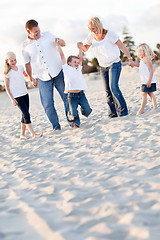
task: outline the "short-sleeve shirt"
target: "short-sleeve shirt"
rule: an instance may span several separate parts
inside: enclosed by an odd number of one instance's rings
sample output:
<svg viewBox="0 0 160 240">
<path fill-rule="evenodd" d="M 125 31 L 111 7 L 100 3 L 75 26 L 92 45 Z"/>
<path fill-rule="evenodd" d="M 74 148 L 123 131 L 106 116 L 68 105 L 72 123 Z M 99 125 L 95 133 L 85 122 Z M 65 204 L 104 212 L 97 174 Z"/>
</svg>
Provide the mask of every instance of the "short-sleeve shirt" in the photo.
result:
<svg viewBox="0 0 160 240">
<path fill-rule="evenodd" d="M 111 66 L 113 63 L 121 61 L 120 60 L 120 52 L 119 48 L 115 43 L 119 40 L 119 36 L 115 33 L 109 30 L 106 35 L 104 39 L 100 41 L 95 40 L 93 34 L 90 33 L 86 39 L 85 38 L 84 44 L 86 44 L 92 46 L 95 56 L 96 57 L 98 61 L 100 66 L 105 67 Z"/>
<path fill-rule="evenodd" d="M 67 92 L 71 90 L 86 90 L 87 88 L 87 86 L 84 78 L 82 72 L 82 67 L 80 64 L 79 67 L 77 69 L 73 67 L 69 66 L 67 63 L 62 66 L 63 68 L 64 75 L 65 87 L 65 92 Z"/>
<path fill-rule="evenodd" d="M 9 80 L 9 84 L 10 90 L 14 98 L 23 96 L 27 94 L 28 92 L 26 87 L 25 80 L 23 74 L 24 70 L 23 66 L 19 65 L 17 66 L 18 70 L 16 71 L 12 69 L 9 71 L 7 75 L 5 75 Z"/>
<path fill-rule="evenodd" d="M 28 38 L 24 41 L 22 51 L 23 56 L 25 64 L 30 62 L 31 64 L 32 70 L 36 77 L 43 81 L 47 81 L 57 76 L 61 70 L 62 68 L 61 59 L 56 47 L 55 42 L 55 38 L 57 37 L 53 35 L 49 32 L 42 32 L 39 39 L 35 40 L 33 40 Z"/>
</svg>

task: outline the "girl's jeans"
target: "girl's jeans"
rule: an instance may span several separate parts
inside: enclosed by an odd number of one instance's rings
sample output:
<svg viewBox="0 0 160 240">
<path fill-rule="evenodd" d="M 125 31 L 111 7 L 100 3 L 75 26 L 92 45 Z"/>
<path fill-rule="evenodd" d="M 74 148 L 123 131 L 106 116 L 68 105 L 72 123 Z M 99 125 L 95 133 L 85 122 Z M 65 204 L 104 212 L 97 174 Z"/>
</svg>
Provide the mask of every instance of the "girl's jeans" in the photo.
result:
<svg viewBox="0 0 160 240">
<path fill-rule="evenodd" d="M 128 111 L 126 103 L 124 98 L 119 88 L 118 84 L 121 71 L 121 61 L 120 61 L 116 63 L 113 63 L 111 67 L 100 67 L 100 71 L 102 78 L 103 79 L 106 93 L 107 101 L 109 108 L 108 113 L 109 117 L 111 117 L 124 116 L 128 114 Z M 109 76 L 109 71 L 111 74 L 110 78 Z"/>
</svg>

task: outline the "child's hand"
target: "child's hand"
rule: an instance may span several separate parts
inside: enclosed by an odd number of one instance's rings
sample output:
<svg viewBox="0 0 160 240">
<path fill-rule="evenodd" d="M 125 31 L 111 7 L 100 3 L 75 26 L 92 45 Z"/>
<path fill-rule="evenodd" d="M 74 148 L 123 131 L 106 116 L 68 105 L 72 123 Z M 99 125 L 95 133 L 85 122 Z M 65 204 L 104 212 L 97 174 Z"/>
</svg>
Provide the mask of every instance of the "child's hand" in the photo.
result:
<svg viewBox="0 0 160 240">
<path fill-rule="evenodd" d="M 12 102 L 13 106 L 17 106 L 18 104 L 19 103 L 15 100 L 17 99 L 12 99 Z"/>
<path fill-rule="evenodd" d="M 38 85 L 38 80 L 33 78 L 32 77 L 31 82 L 34 87 L 37 87 Z"/>
<path fill-rule="evenodd" d="M 146 84 L 149 89 L 151 86 L 151 81 L 148 81 Z"/>
<path fill-rule="evenodd" d="M 82 49 L 83 45 L 83 43 L 81 42 L 77 42 L 77 47 L 80 49 Z"/>
</svg>

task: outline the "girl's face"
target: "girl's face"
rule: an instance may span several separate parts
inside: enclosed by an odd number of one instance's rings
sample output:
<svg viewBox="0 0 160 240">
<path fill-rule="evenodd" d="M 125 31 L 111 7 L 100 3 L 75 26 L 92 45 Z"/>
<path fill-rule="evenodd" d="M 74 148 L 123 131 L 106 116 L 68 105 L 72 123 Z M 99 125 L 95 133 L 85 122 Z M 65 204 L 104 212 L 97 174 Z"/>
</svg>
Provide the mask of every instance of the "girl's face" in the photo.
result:
<svg viewBox="0 0 160 240">
<path fill-rule="evenodd" d="M 139 59 L 143 59 L 145 56 L 144 50 L 143 50 L 140 48 L 138 48 L 137 50 L 138 56 L 141 58 Z"/>
<path fill-rule="evenodd" d="M 14 68 L 15 67 L 17 63 L 16 56 L 14 56 L 10 58 L 9 57 L 8 61 L 7 61 L 11 68 Z"/>
<path fill-rule="evenodd" d="M 77 69 L 79 65 L 80 61 L 80 60 L 76 58 L 72 58 L 72 61 L 70 62 L 69 63 L 70 66 L 76 68 Z"/>
</svg>

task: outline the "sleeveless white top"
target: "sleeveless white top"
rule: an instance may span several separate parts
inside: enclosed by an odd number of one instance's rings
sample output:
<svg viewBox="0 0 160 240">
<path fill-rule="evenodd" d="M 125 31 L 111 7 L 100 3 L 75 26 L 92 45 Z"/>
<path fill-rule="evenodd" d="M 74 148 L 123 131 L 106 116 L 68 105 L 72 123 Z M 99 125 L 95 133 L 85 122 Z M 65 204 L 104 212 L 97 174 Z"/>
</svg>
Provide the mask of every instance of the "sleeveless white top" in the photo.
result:
<svg viewBox="0 0 160 240">
<path fill-rule="evenodd" d="M 139 72 L 141 80 L 142 85 L 143 84 L 146 84 L 149 78 L 149 74 L 150 74 L 149 70 L 147 66 L 144 62 L 143 60 L 140 61 Z M 156 83 L 155 75 L 153 74 L 152 80 L 151 83 Z"/>
</svg>

